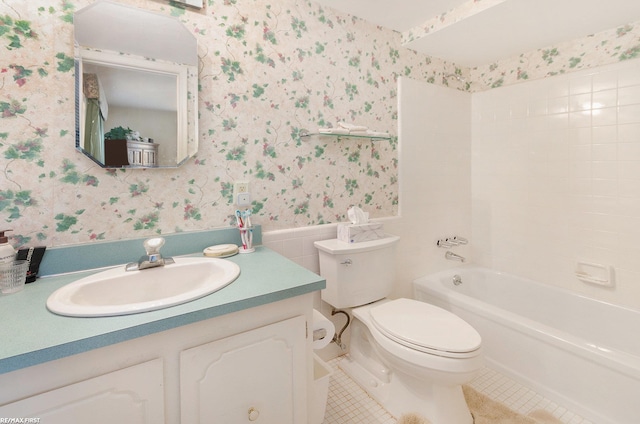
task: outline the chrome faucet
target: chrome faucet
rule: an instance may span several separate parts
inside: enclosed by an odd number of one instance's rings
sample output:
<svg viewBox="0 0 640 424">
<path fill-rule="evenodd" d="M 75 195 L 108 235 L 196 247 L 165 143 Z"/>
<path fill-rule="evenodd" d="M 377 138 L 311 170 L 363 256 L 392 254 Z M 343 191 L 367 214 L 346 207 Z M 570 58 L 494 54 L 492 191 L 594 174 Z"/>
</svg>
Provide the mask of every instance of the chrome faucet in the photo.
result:
<svg viewBox="0 0 640 424">
<path fill-rule="evenodd" d="M 163 258 L 160 253 L 160 249 L 165 243 L 165 238 L 160 237 L 145 240 L 144 245 L 146 255 L 141 256 L 138 262 L 134 262 L 128 263 L 125 267 L 126 271 L 142 270 L 166 265 L 175 263 L 174 259 L 170 257 Z"/>
<path fill-rule="evenodd" d="M 447 251 L 445 254 L 445 258 L 449 260 L 457 260 L 463 262 L 465 262 L 465 258 L 462 256 L 454 253 L 450 251 Z"/>
<path fill-rule="evenodd" d="M 468 244 L 468 239 L 462 237 L 454 236 L 453 237 L 449 237 L 444 239 L 441 239 L 437 240 L 436 244 L 438 247 L 445 248 L 449 248 L 454 247 L 460 245 L 464 245 Z"/>
</svg>

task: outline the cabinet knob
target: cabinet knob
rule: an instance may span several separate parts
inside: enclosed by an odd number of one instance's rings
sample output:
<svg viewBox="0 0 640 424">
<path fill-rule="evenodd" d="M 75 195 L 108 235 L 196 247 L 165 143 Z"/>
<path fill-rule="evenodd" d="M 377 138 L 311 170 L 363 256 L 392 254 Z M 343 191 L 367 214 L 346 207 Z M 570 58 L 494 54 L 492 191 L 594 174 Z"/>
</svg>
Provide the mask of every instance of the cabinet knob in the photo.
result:
<svg viewBox="0 0 640 424">
<path fill-rule="evenodd" d="M 248 411 L 248 415 L 249 421 L 256 421 L 259 417 L 259 412 L 255 407 L 251 407 Z"/>
</svg>

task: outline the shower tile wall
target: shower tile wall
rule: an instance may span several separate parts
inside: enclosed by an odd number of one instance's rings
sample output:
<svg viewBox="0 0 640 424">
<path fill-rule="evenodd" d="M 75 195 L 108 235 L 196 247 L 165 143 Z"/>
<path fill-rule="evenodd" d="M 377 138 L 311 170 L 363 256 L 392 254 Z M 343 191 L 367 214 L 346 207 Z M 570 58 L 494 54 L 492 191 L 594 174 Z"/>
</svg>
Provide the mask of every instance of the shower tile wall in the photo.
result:
<svg viewBox="0 0 640 424">
<path fill-rule="evenodd" d="M 640 61 L 635 60 L 585 71 L 562 75 L 474 94 L 472 100 L 472 221 L 475 262 L 541 281 L 569 288 L 603 300 L 640 307 L 640 206 Z M 577 260 L 615 266 L 616 282 L 615 290 L 582 284 L 573 276 Z"/>
<path fill-rule="evenodd" d="M 401 220 L 393 229 L 401 238 L 397 256 L 398 282 L 393 297 L 413 297 L 411 282 L 418 277 L 453 266 L 461 264 L 444 259 L 445 249 L 436 247 L 436 241 L 441 238 L 455 236 L 469 238 L 471 234 L 471 94 L 402 77 L 399 82 L 399 187 Z M 451 249 L 456 253 L 469 258 L 469 246 L 459 246 Z"/>
</svg>

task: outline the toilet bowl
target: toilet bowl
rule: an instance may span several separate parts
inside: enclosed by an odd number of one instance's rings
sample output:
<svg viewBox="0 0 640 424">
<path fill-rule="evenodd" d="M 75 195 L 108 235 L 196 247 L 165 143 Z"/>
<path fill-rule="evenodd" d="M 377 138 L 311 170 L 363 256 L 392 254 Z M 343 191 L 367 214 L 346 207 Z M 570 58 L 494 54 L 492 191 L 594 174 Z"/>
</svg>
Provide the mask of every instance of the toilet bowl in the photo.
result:
<svg viewBox="0 0 640 424">
<path fill-rule="evenodd" d="M 429 419 L 432 424 L 471 424 L 473 421 L 463 395 L 461 385 L 470 381 L 482 367 L 481 340 L 479 335 L 469 324 L 449 312 L 425 303 L 409 299 L 383 300 L 353 310 L 352 332 L 349 357 L 340 361 L 339 366 L 374 398 L 396 417 L 409 412 L 418 413 Z"/>
<path fill-rule="evenodd" d="M 380 239 L 358 243 L 346 243 L 339 240 L 324 240 L 313 243 L 319 250 L 320 272 L 327 282 L 326 289 L 322 291 L 322 299 L 336 308 L 346 308 L 352 315 L 349 353 L 338 363 L 340 367 L 388 411 L 397 418 L 406 413 L 418 413 L 434 424 L 473 424 L 473 419 L 466 404 L 461 385 L 470 381 L 483 365 L 480 335 L 469 324 L 450 312 L 430 304 L 410 299 L 387 299 L 394 282 L 394 247 L 399 238 L 395 235 Z"/>
</svg>

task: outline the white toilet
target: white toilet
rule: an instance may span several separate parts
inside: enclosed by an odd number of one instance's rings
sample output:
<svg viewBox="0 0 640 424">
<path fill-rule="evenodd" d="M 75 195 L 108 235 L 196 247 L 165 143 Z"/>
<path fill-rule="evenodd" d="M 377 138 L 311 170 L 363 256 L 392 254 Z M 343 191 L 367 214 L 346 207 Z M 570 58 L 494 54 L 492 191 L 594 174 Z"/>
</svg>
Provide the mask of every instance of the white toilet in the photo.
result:
<svg viewBox="0 0 640 424">
<path fill-rule="evenodd" d="M 339 366 L 396 418 L 406 413 L 417 413 L 430 420 L 431 424 L 472 424 L 473 420 L 463 396 L 461 385 L 470 381 L 483 365 L 480 335 L 471 326 L 456 315 L 430 304 L 410 299 L 389 300 L 385 298 L 391 291 L 394 281 L 395 246 L 400 237 L 390 236 L 379 240 L 357 243 L 348 243 L 335 239 L 314 242 L 319 251 L 320 272 L 327 282 L 326 289 L 322 291 L 322 299 L 337 309 L 350 308 L 353 316 L 349 356 L 341 360 Z"/>
</svg>

